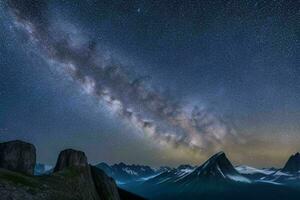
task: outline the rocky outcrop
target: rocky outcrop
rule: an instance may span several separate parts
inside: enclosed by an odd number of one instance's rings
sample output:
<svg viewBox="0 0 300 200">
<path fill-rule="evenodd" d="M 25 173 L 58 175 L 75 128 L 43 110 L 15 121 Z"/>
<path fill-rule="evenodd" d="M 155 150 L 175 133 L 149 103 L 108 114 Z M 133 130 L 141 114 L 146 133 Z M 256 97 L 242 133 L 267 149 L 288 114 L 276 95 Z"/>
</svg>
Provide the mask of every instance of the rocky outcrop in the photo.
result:
<svg viewBox="0 0 300 200">
<path fill-rule="evenodd" d="M 96 188 L 101 200 L 145 200 L 144 198 L 132 193 L 120 188 L 118 188 L 113 178 L 109 177 L 104 171 L 95 166 L 90 166 L 91 168 L 92 175 Z"/>
<path fill-rule="evenodd" d="M 69 167 L 87 167 L 88 165 L 87 158 L 84 152 L 71 149 L 67 149 L 60 152 L 54 171 L 55 172 L 62 170 Z"/>
<path fill-rule="evenodd" d="M 36 150 L 34 146 L 34 145 L 22 141 L 16 140 L 15 141 L 11 141 L 2 143 L 0 143 L 0 168 L 8 169 L 9 170 L 22 173 L 29 175 L 33 175 L 36 159 Z"/>
<path fill-rule="evenodd" d="M 84 152 L 72 149 L 67 149 L 62 151 L 61 151 L 58 157 L 56 165 L 54 169 L 54 174 L 67 174 L 67 176 L 72 177 L 72 181 L 65 187 L 71 186 L 74 190 L 76 187 L 76 192 L 82 199 L 97 200 L 101 200 L 96 189 L 92 176 L 90 168 L 88 164 L 87 158 Z M 66 182 L 69 182 L 71 179 L 67 179 Z"/>
<path fill-rule="evenodd" d="M 297 153 L 293 155 L 290 157 L 282 170 L 284 172 L 292 173 L 296 173 L 300 171 L 300 154 L 298 151 Z"/>
<path fill-rule="evenodd" d="M 12 142 L 0 143 L 0 200 L 37 200 L 41 199 L 46 200 L 60 199 L 69 200 L 126 200 L 142 199 L 140 197 L 128 192 L 119 189 L 113 179 L 108 176 L 101 170 L 88 164 L 87 158 L 84 153 L 84 152 L 71 149 L 67 149 L 61 152 L 60 153 L 53 173 L 46 175 L 36 176 L 32 176 L 35 164 L 36 155 L 35 152 L 35 147 L 31 144 L 20 141 L 10 141 Z M 120 191 L 121 191 L 122 198 L 120 198 Z"/>
<path fill-rule="evenodd" d="M 93 180 L 97 191 L 99 195 L 101 200 L 120 200 L 120 199 L 117 186 L 115 182 L 112 178 L 107 176 L 102 170 L 96 167 L 92 166 L 90 166 Z"/>
</svg>

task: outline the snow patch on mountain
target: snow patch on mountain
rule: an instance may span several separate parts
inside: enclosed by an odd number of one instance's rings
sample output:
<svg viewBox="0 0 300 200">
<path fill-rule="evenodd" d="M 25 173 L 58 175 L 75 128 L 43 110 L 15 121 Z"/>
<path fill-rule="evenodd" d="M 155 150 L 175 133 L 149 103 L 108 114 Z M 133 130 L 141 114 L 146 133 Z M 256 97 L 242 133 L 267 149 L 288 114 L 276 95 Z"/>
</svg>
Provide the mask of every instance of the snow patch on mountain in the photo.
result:
<svg viewBox="0 0 300 200">
<path fill-rule="evenodd" d="M 227 175 L 228 178 L 234 181 L 247 183 L 251 183 L 251 181 L 247 178 L 242 176 L 232 175 Z"/>
<path fill-rule="evenodd" d="M 122 170 L 131 175 L 138 176 L 138 173 L 128 168 L 123 168 Z"/>
<path fill-rule="evenodd" d="M 243 165 L 235 167 L 236 170 L 241 174 L 254 174 L 261 173 L 259 174 L 269 175 L 274 173 L 275 172 L 274 170 L 266 169 L 258 169 L 250 166 Z"/>
</svg>

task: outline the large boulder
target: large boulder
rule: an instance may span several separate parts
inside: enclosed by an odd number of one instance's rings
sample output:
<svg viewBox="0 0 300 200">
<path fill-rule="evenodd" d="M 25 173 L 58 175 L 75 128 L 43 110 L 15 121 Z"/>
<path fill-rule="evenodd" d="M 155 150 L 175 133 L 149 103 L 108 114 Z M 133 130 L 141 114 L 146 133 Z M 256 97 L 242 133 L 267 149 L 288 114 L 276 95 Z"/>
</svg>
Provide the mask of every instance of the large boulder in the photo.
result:
<svg viewBox="0 0 300 200">
<path fill-rule="evenodd" d="M 57 172 L 62 170 L 66 168 L 73 167 L 87 167 L 88 165 L 87 158 L 84 152 L 71 149 L 68 149 L 61 151 L 57 160 L 56 167 L 55 165 L 54 172 Z"/>
<path fill-rule="evenodd" d="M 17 140 L 13 141 L 12 141 L 1 143 L 0 144 L 0 168 L 2 168 L 22 173 L 29 175 L 33 175 L 36 161 L 36 150 L 34 146 L 32 144 Z"/>
</svg>

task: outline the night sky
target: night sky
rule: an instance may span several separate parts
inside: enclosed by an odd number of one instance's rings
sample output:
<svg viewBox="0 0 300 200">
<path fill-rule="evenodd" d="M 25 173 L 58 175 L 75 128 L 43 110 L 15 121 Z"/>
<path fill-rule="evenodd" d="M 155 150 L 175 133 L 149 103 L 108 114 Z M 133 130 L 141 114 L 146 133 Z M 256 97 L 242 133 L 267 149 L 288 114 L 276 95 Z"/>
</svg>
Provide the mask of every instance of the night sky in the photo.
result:
<svg viewBox="0 0 300 200">
<path fill-rule="evenodd" d="M 49 164 L 54 163 L 60 150 L 71 147 L 85 151 L 91 163 L 103 162 L 114 163 L 123 161 L 127 163 L 146 164 L 153 166 L 168 165 L 174 166 L 185 163 L 200 164 L 211 155 L 221 150 L 225 151 L 234 164 L 245 164 L 261 167 L 273 166 L 281 167 L 290 155 L 300 149 L 300 2 L 296 0 L 272 0 L 175 1 L 146 1 L 96 0 L 68 1 L 0 0 L 0 141 L 20 139 L 33 143 L 37 146 L 38 161 Z"/>
</svg>

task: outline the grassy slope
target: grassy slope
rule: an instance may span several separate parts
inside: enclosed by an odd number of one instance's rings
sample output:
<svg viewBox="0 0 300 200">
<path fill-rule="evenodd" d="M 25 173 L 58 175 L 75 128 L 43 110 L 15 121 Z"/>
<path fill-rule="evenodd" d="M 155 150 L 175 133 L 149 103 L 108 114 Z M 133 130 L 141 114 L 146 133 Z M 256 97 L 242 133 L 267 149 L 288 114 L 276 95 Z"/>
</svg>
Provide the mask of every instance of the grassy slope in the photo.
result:
<svg viewBox="0 0 300 200">
<path fill-rule="evenodd" d="M 38 176 L 29 176 L 3 169 L 0 169 L 0 186 L 5 185 L 6 188 L 23 191 L 28 193 L 34 196 L 40 197 L 44 197 L 46 199 L 55 199 L 59 200 L 62 199 L 66 200 L 71 199 L 82 199 L 82 195 L 77 192 L 80 186 L 78 184 L 79 180 L 82 180 L 82 172 L 77 169 L 67 169 L 60 172 L 52 175 Z"/>
</svg>

